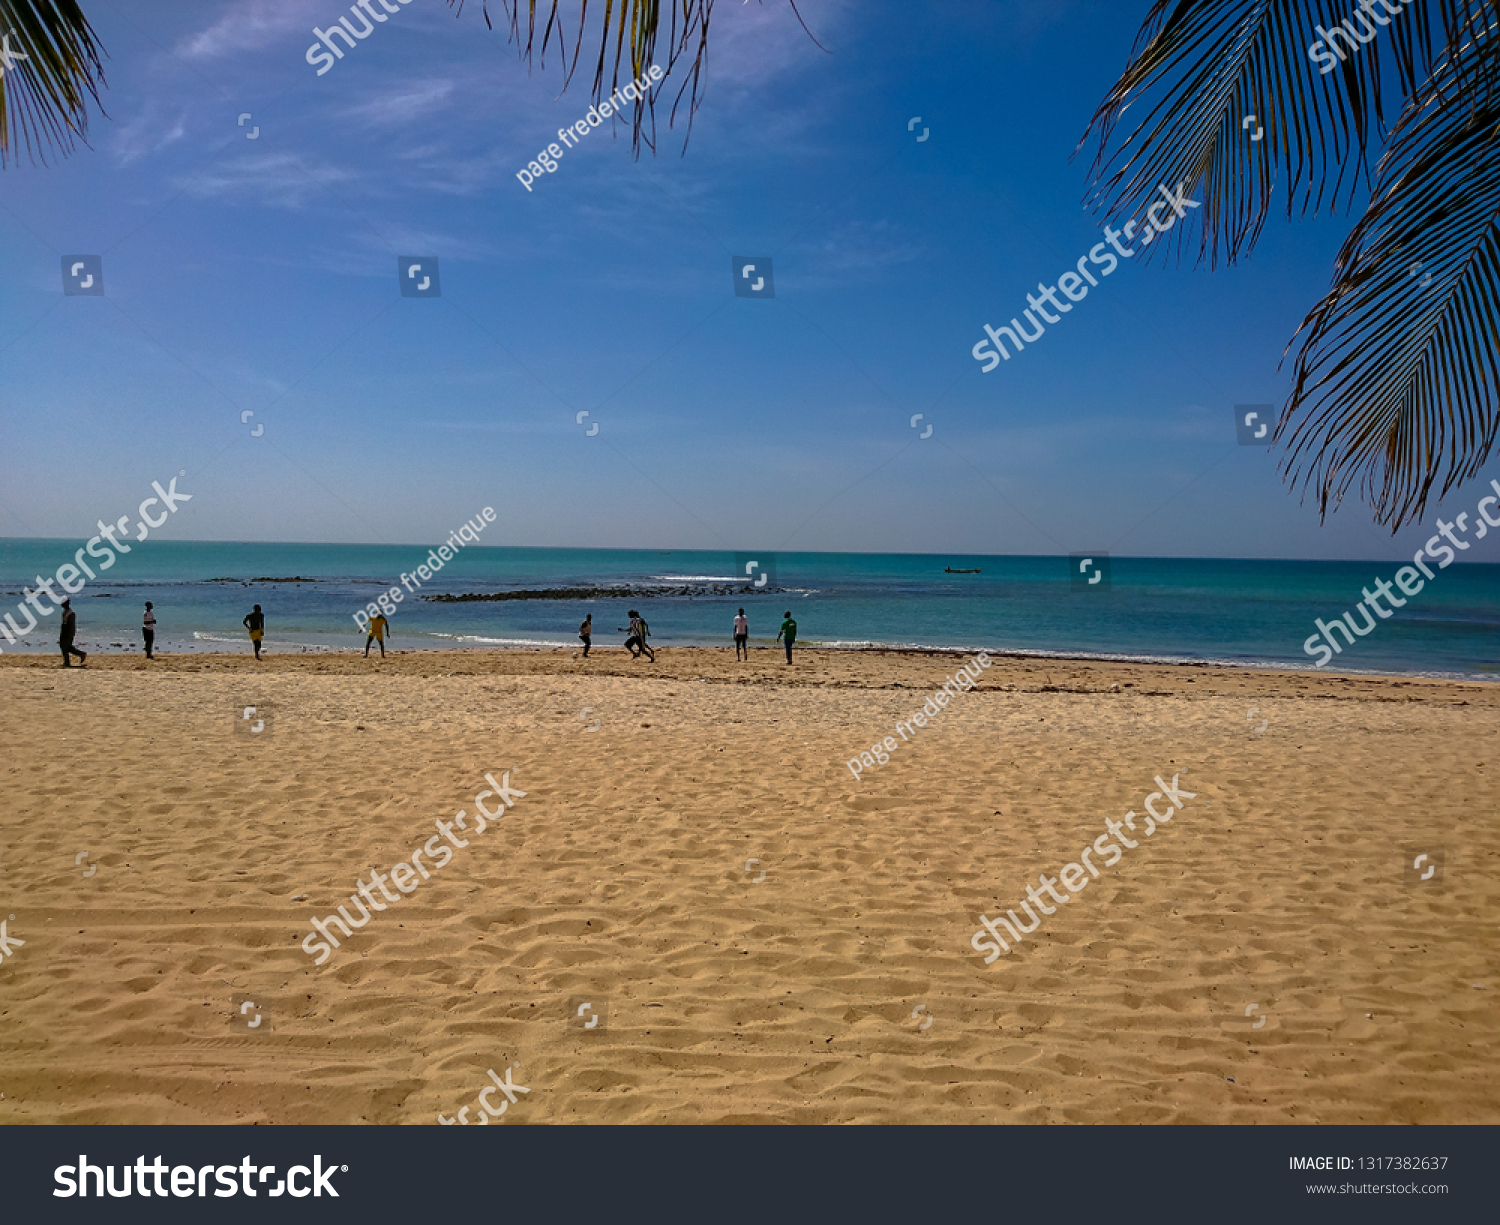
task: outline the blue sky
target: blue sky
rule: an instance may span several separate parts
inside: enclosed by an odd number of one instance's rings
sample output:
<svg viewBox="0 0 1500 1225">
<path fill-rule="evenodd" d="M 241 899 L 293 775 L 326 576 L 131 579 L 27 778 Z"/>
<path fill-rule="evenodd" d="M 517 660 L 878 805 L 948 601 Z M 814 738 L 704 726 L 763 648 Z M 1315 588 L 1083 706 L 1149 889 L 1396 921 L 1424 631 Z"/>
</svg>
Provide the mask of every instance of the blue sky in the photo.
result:
<svg viewBox="0 0 1500 1225">
<path fill-rule="evenodd" d="M 1251 260 L 1215 271 L 1156 260 L 1125 264 L 1026 351 L 985 375 L 969 350 L 1102 239 L 1084 207 L 1092 150 L 1071 157 L 1098 101 L 1122 67 L 1147 3 L 1047 0 L 914 6 L 889 0 L 804 0 L 819 49 L 780 0 L 715 8 L 704 98 L 686 148 L 659 106 L 659 150 L 632 159 L 627 128 L 593 130 L 527 193 L 514 175 L 590 107 L 586 67 L 564 93 L 556 54 L 528 69 L 472 1 L 459 17 L 438 0 L 412 0 L 321 77 L 304 59 L 313 31 L 348 13 L 334 0 L 84 2 L 108 52 L 106 110 L 72 158 L 0 171 L 0 536 L 86 537 L 174 473 L 192 498 L 161 532 L 176 539 L 433 542 L 489 504 L 499 513 L 493 542 L 516 545 L 738 549 L 1364 558 L 1407 556 L 1430 527 L 1390 538 L 1355 501 L 1320 526 L 1314 505 L 1284 484 L 1272 454 L 1235 444 L 1233 405 L 1285 401 L 1282 350 L 1325 285 L 1348 219 L 1272 220 Z M 735 297 L 731 256 L 773 256 L 775 299 Z M 63 296 L 60 258 L 101 253 L 106 296 Z M 442 297 L 400 297 L 398 256 L 438 256 Z M 1480 494 L 1465 487 L 1447 505 L 1467 509 Z"/>
</svg>

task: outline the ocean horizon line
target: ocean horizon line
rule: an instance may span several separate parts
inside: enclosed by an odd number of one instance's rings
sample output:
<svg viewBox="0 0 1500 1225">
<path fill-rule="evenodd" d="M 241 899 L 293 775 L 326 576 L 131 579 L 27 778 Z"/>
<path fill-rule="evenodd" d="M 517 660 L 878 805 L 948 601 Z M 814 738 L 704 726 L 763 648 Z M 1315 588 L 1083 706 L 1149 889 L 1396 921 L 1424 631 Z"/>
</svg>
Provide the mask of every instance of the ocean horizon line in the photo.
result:
<svg viewBox="0 0 1500 1225">
<path fill-rule="evenodd" d="M 1057 552 L 976 553 L 959 551 L 894 551 L 818 549 L 792 550 L 758 550 L 769 556 L 806 557 L 865 557 L 1016 560 L 1023 559 L 1058 559 L 1089 552 L 1088 548 Z M 1259 562 L 1312 565 L 1335 564 L 1389 564 L 1405 555 L 1398 547 L 1392 557 L 1301 557 L 1261 555 L 1137 554 L 1095 550 L 1114 561 L 1207 562 Z M 587 545 L 491 544 L 481 542 L 464 545 L 463 552 L 512 550 L 545 553 L 697 554 L 701 555 L 751 553 L 758 551 L 749 547 L 679 547 Z M 170 546 L 318 547 L 383 549 L 435 547 L 445 542 L 447 538 L 413 541 L 383 542 L 324 540 L 256 540 L 201 538 L 152 539 L 153 547 Z M 63 544 L 89 539 L 85 536 L 0 536 L 0 547 L 10 543 L 36 545 L 55 543 Z M 1500 561 L 1454 560 L 1454 566 L 1500 566 Z M 681 581 L 692 581 L 691 576 L 682 576 Z M 702 581 L 726 581 L 717 577 Z"/>
</svg>

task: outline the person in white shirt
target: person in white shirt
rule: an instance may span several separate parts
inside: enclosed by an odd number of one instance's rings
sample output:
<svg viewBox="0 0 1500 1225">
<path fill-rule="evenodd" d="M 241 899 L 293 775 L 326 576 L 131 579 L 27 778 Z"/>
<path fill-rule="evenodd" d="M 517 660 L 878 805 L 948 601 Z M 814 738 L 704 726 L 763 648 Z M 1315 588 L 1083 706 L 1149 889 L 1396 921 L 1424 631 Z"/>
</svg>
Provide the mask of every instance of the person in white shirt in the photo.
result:
<svg viewBox="0 0 1500 1225">
<path fill-rule="evenodd" d="M 748 622 L 744 609 L 740 607 L 733 623 L 737 661 L 743 659 L 748 660 Z"/>
</svg>

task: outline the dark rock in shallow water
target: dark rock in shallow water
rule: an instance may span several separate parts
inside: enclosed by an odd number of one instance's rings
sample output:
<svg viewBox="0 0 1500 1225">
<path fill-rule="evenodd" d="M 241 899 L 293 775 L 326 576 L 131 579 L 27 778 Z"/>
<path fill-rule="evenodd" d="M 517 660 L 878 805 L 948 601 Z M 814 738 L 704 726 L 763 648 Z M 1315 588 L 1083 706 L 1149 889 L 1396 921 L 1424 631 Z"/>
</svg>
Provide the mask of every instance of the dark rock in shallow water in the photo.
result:
<svg viewBox="0 0 1500 1225">
<path fill-rule="evenodd" d="M 786 589 L 765 587 L 757 588 L 749 584 L 706 584 L 701 586 L 662 586 L 583 588 L 527 589 L 497 593 L 443 594 L 425 595 L 422 599 L 434 602 L 489 602 L 519 600 L 539 600 L 570 601 L 600 599 L 657 599 L 673 597 L 780 594 Z"/>
</svg>

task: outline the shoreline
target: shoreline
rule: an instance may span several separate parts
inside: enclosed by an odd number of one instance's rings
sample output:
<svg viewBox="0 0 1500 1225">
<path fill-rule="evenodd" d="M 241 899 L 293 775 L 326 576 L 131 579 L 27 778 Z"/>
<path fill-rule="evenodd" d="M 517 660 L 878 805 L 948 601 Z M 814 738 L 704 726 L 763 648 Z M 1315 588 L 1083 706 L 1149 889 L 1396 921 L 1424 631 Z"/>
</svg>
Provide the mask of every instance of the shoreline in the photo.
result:
<svg viewBox="0 0 1500 1225">
<path fill-rule="evenodd" d="M 266 651 L 258 662 L 251 653 L 160 653 L 150 662 L 140 654 L 91 653 L 82 671 L 186 674 L 241 673 L 357 675 L 374 669 L 407 676 L 516 675 L 684 680 L 706 669 L 744 672 L 739 679 L 788 687 L 919 688 L 936 674 L 920 668 L 922 660 L 956 661 L 983 649 L 994 665 L 993 678 L 1038 672 L 1045 680 L 1042 688 L 1022 692 L 1109 692 L 1108 682 L 1138 687 L 1116 678 L 1154 676 L 1162 683 L 1198 683 L 1195 673 L 1261 692 L 1320 684 L 1377 688 L 1423 686 L 1494 694 L 1495 680 L 1439 675 L 1296 669 L 1286 666 L 1017 653 L 980 648 L 798 647 L 796 663 L 787 668 L 780 648 L 761 648 L 736 670 L 732 647 L 657 647 L 657 662 L 632 660 L 620 646 L 595 647 L 585 662 L 578 647 L 528 646 L 388 650 L 385 660 L 356 648 Z M 55 654 L 0 655 L 0 670 L 61 670 Z M 1053 674 L 1068 674 L 1099 677 L 1102 690 L 1048 688 Z M 900 681 L 882 683 L 868 673 L 890 666 L 900 670 Z M 990 691 L 1007 686 L 990 683 L 979 686 Z M 712 683 L 734 677 L 700 677 Z"/>
</svg>

